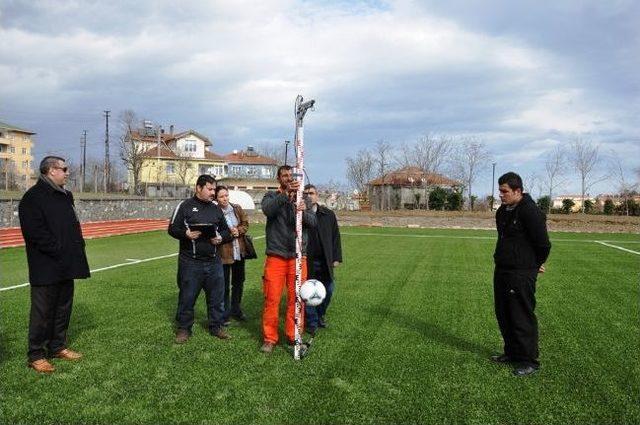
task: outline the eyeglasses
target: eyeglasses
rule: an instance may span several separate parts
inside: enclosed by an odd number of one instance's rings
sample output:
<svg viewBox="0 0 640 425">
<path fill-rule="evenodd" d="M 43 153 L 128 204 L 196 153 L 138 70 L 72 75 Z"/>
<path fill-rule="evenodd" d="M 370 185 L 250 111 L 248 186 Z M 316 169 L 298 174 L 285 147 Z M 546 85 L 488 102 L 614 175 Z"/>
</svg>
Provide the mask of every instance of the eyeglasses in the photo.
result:
<svg viewBox="0 0 640 425">
<path fill-rule="evenodd" d="M 59 167 L 55 166 L 50 168 L 58 169 L 62 170 L 65 174 L 68 170 L 68 167 L 67 166 L 63 167 Z"/>
</svg>

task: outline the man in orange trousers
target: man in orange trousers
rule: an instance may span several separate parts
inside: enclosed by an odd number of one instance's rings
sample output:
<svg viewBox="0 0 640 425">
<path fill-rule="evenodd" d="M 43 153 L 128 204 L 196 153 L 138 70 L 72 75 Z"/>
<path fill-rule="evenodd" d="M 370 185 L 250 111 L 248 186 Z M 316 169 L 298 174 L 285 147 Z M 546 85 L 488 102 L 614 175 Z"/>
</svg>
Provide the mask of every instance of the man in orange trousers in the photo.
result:
<svg viewBox="0 0 640 425">
<path fill-rule="evenodd" d="M 263 321 L 263 344 L 261 350 L 266 353 L 271 353 L 279 339 L 278 329 L 279 325 L 279 308 L 282 292 L 286 284 L 287 290 L 287 308 L 285 322 L 285 331 L 288 342 L 293 345 L 295 334 L 295 274 L 296 252 L 296 234 L 295 230 L 296 210 L 303 211 L 303 229 L 316 227 L 317 221 L 315 215 L 308 210 L 305 201 L 296 202 L 295 197 L 300 183 L 292 179 L 292 167 L 285 165 L 278 168 L 277 176 L 280 186 L 278 190 L 267 192 L 262 200 L 261 207 L 267 218 L 266 231 L 266 257 L 263 281 L 264 300 Z M 302 281 L 306 280 L 306 247 L 307 239 L 305 230 L 303 230 L 303 242 Z M 301 307 L 300 330 L 304 330 L 304 307 Z"/>
</svg>

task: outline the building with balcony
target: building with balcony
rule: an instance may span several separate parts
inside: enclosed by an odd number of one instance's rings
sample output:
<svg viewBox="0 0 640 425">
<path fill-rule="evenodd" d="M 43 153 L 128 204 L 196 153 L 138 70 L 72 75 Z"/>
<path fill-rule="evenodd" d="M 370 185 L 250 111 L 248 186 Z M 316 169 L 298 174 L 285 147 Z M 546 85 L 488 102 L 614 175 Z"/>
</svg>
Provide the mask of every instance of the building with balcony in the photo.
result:
<svg viewBox="0 0 640 425">
<path fill-rule="evenodd" d="M 0 122 L 0 187 L 5 190 L 17 189 L 24 190 L 31 186 L 35 180 L 35 175 L 33 171 L 33 142 L 32 138 L 36 133 L 32 131 L 20 128 L 11 124 Z"/>
</svg>

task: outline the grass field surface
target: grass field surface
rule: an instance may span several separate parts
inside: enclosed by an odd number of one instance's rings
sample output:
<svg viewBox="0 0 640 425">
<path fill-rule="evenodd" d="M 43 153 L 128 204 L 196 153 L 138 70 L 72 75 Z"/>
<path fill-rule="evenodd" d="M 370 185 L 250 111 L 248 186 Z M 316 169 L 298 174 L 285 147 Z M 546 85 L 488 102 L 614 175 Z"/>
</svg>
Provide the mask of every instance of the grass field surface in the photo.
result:
<svg viewBox="0 0 640 425">
<path fill-rule="evenodd" d="M 69 345 L 86 356 L 76 363 L 54 360 L 57 372 L 50 376 L 38 375 L 26 367 L 29 287 L 0 291 L 0 423 L 114 423 L 267 423 L 466 423 L 491 424 L 640 423 L 640 350 L 639 303 L 640 241 L 637 235 L 554 233 L 547 272 L 537 280 L 542 369 L 530 378 L 513 378 L 508 367 L 489 363 L 488 356 L 501 350 L 501 340 L 493 312 L 492 265 L 495 231 L 342 228 L 344 263 L 337 271 L 335 296 L 327 316 L 329 327 L 318 334 L 308 357 L 296 363 L 282 345 L 271 355 L 261 354 L 262 258 L 248 262 L 243 307 L 250 320 L 244 324 L 231 323 L 231 341 L 222 341 L 207 335 L 203 296 L 198 301 L 193 338 L 184 345 L 174 345 L 173 319 L 177 301 L 176 256 L 141 262 L 136 261 L 175 254 L 178 243 L 162 232 L 88 240 L 87 249 L 92 270 L 118 266 L 94 272 L 90 280 L 77 281 Z M 0 289 L 27 282 L 24 248 L 0 250 Z M 255 240 L 257 251 L 264 251 L 264 238 Z M 600 241 L 627 249 L 623 251 L 594 241 Z M 253 228 L 251 233 L 259 237 L 265 231 Z"/>
</svg>

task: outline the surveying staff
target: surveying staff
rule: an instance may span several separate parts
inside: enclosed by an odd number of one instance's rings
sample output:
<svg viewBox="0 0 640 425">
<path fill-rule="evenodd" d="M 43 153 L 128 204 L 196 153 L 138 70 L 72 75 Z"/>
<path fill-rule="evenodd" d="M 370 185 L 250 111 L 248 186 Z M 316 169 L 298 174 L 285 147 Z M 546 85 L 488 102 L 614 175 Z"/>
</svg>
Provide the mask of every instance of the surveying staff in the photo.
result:
<svg viewBox="0 0 640 425">
<path fill-rule="evenodd" d="M 210 175 L 200 175 L 197 180 L 194 197 L 180 202 L 174 212 L 167 232 L 179 241 L 178 276 L 179 296 L 176 316 L 177 328 L 175 343 L 185 343 L 191 335 L 194 321 L 194 307 L 200 291 L 204 289 L 208 303 L 209 333 L 221 339 L 229 339 L 230 335 L 223 329 L 223 310 L 224 281 L 222 264 L 216 248 L 219 244 L 233 240 L 221 209 L 213 202 L 215 181 Z M 212 232 L 192 230 L 188 226 L 196 224 L 210 224 L 214 226 Z"/>
<path fill-rule="evenodd" d="M 246 255 L 244 238 L 249 226 L 247 215 L 239 204 L 229 203 L 229 192 L 226 186 L 217 186 L 215 192 L 218 205 L 221 209 L 224 215 L 226 222 L 230 229 L 233 240 L 220 246 L 220 254 L 223 265 L 224 277 L 224 319 L 226 324 L 231 317 L 239 321 L 246 321 L 246 317 L 242 311 L 241 307 L 241 303 L 245 278 L 245 263 L 244 256 Z"/>
<path fill-rule="evenodd" d="M 498 179 L 500 196 L 502 203 L 496 214 L 496 222 L 498 237 L 494 255 L 495 266 L 494 277 L 494 296 L 496 316 L 504 342 L 504 353 L 490 357 L 496 363 L 515 363 L 514 375 L 525 376 L 535 373 L 539 368 L 538 355 L 538 330 L 537 319 L 534 311 L 536 303 L 535 294 L 537 275 L 545 272 L 544 263 L 549 255 L 551 246 L 546 227 L 546 217 L 528 194 L 523 193 L 521 176 L 510 171 Z"/>
<path fill-rule="evenodd" d="M 308 268 L 308 277 L 322 282 L 326 290 L 326 297 L 320 305 L 314 306 L 305 305 L 305 311 L 307 326 L 307 330 L 311 336 L 315 336 L 318 327 L 322 328 L 326 327 L 324 318 L 334 290 L 334 268 L 339 266 L 342 261 L 340 234 L 336 217 L 334 212 L 328 208 L 318 204 L 318 191 L 314 185 L 309 184 L 304 187 L 304 194 L 310 200 L 312 212 L 316 215 L 317 227 L 308 231 L 308 244 L 307 248 Z"/>
<path fill-rule="evenodd" d="M 278 331 L 280 298 L 285 284 L 287 288 L 287 308 L 285 322 L 285 331 L 289 344 L 293 344 L 295 337 L 295 307 L 296 295 L 295 291 L 296 269 L 296 211 L 303 211 L 303 228 L 316 227 L 316 216 L 308 210 L 304 200 L 295 200 L 296 194 L 300 182 L 293 180 L 291 166 L 285 165 L 278 168 L 277 176 L 280 186 L 278 190 L 267 192 L 262 200 L 262 211 L 267 216 L 266 233 L 266 256 L 263 281 L 264 300 L 263 319 L 263 345 L 261 350 L 266 353 L 271 353 L 279 338 Z M 306 280 L 307 271 L 306 262 L 306 233 L 303 229 L 302 242 L 302 281 Z M 304 312 L 301 310 L 300 328 L 304 330 Z"/>
<path fill-rule="evenodd" d="M 67 360 L 78 360 L 83 356 L 67 347 L 67 332 L 71 316 L 74 290 L 74 279 L 90 277 L 90 272 L 84 248 L 85 244 L 76 212 L 72 193 L 64 188 L 69 175 L 69 170 L 63 158 L 54 156 L 47 156 L 40 163 L 40 175 L 37 183 L 26 192 L 19 203 L 19 216 L 22 232 L 25 242 L 31 289 L 31 306 L 29 328 L 28 366 L 41 373 L 51 373 L 55 371 L 54 366 L 46 359 L 46 355 Z"/>
</svg>

